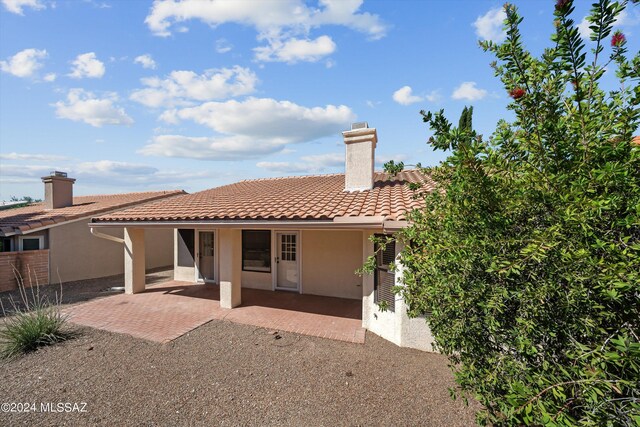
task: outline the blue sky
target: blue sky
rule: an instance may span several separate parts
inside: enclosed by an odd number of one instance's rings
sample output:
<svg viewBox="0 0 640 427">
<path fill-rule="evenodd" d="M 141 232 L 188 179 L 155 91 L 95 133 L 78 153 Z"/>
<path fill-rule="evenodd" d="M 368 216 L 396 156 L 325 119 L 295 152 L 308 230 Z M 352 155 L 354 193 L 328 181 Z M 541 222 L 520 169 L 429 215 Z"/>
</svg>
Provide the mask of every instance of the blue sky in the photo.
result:
<svg viewBox="0 0 640 427">
<path fill-rule="evenodd" d="M 340 132 L 348 129 L 351 122 L 366 121 L 378 130 L 379 142 L 376 154 L 379 163 L 391 159 L 434 166 L 444 158 L 424 144 L 430 133 L 417 112 L 444 108 L 450 118 L 456 121 L 464 105 L 474 105 L 474 127 L 488 137 L 500 118 L 508 118 L 508 96 L 488 64 L 494 59 L 476 45 L 479 39 L 501 40 L 501 2 L 485 1 L 236 0 L 207 2 L 200 0 L 0 0 L 0 200 L 15 196 L 44 197 L 40 178 L 52 170 L 63 170 L 76 179 L 75 195 L 99 194 L 181 188 L 191 192 L 249 178 L 343 172 L 344 149 Z M 522 30 L 527 47 L 537 54 L 551 42 L 553 1 L 515 1 L 524 19 Z M 616 25 L 625 32 L 631 53 L 639 49 L 640 8 L 630 6 Z M 579 24 L 588 11 L 589 1 L 577 1 L 575 19 Z"/>
</svg>

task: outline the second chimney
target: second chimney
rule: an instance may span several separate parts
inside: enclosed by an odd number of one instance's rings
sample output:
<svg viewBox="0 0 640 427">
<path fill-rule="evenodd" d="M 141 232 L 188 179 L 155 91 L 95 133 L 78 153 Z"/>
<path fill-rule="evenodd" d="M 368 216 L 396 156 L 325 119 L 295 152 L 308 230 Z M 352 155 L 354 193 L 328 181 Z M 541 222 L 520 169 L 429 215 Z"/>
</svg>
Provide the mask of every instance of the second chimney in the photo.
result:
<svg viewBox="0 0 640 427">
<path fill-rule="evenodd" d="M 50 176 L 42 177 L 42 180 L 45 186 L 45 209 L 54 209 L 66 207 L 73 205 L 73 185 L 76 179 L 68 178 L 67 173 L 58 171 L 52 171 Z"/>
<path fill-rule="evenodd" d="M 375 150 L 377 142 L 377 133 L 375 128 L 369 128 L 367 122 L 352 123 L 351 130 L 343 132 L 346 153 L 345 160 L 345 191 L 358 191 L 369 190 L 373 188 L 374 178 Z"/>
</svg>

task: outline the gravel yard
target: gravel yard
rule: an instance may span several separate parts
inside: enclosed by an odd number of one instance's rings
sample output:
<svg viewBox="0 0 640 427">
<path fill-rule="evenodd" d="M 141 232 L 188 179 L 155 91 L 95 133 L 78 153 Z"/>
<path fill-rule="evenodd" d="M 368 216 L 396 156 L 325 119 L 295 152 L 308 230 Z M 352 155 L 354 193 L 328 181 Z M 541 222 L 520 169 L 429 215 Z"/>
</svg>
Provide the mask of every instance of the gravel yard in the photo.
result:
<svg viewBox="0 0 640 427">
<path fill-rule="evenodd" d="M 0 392 L 3 402 L 28 402 L 36 404 L 37 413 L 0 413 L 0 425 L 44 425 L 49 426 L 112 425 L 318 425 L 471 426 L 474 420 L 474 409 L 449 398 L 448 387 L 454 385 L 445 358 L 441 356 L 398 347 L 368 332 L 365 345 L 347 343 L 287 333 L 278 333 L 223 321 L 213 321 L 168 344 L 157 344 L 123 335 L 82 328 L 80 337 L 57 346 L 45 348 L 21 358 L 0 363 Z M 41 413 L 40 403 L 86 402 L 85 413 Z"/>
<path fill-rule="evenodd" d="M 474 426 L 474 411 L 479 406 L 466 407 L 462 401 L 451 401 L 448 390 L 454 383 L 446 359 L 440 355 L 400 348 L 367 331 L 365 345 L 341 342 L 284 332 L 279 332 L 218 320 L 214 320 L 167 344 L 159 344 L 123 335 L 87 328 L 74 327 L 81 334 L 73 340 L 9 361 L 0 361 L 0 393 L 3 402 L 34 403 L 36 412 L 26 413 L 0 413 L 0 425 L 56 426 L 115 425 L 184 426 L 215 425 L 348 426 L 371 425 Z M 108 288 L 122 285 L 122 276 L 63 284 L 63 306 L 112 295 Z M 59 403 L 87 403 L 76 408 L 87 412 L 43 412 L 43 406 Z M 170 271 L 155 271 L 147 276 L 147 284 L 163 282 L 172 276 Z M 59 291 L 59 285 L 40 288 L 42 293 L 50 296 Z M 0 295 L 6 308 L 9 292 Z"/>
</svg>

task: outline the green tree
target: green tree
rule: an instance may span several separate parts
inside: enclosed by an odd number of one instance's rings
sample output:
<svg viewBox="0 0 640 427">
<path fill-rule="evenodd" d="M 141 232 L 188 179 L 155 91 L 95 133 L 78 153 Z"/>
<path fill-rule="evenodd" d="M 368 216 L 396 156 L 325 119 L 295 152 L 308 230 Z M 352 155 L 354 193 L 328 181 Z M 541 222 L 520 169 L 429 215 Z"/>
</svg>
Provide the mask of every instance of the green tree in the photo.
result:
<svg viewBox="0 0 640 427">
<path fill-rule="evenodd" d="M 465 106 L 461 114 L 459 121 L 458 129 L 466 131 L 472 131 L 472 122 L 473 106 L 467 107 Z"/>
<path fill-rule="evenodd" d="M 512 100 L 508 108 L 516 114 L 514 122 L 500 121 L 488 141 L 472 129 L 469 109 L 457 129 L 446 118 L 443 112 L 420 112 L 434 133 L 429 142 L 434 148 L 451 152 L 446 161 L 436 168 L 420 168 L 437 187 L 430 193 L 416 189 L 416 196 L 424 199 L 425 207 L 410 214 L 411 225 L 397 236 L 409 243 L 400 256 L 406 268 L 402 293 L 413 315 L 426 314 L 439 350 L 448 356 L 460 389 L 475 396 L 484 406 L 477 421 L 497 425 L 547 425 L 640 426 L 640 146 L 631 142 L 640 122 L 640 54 L 628 55 L 625 35 L 611 29 L 627 2 L 598 1 L 592 7 L 589 19 L 593 49 L 588 53 L 572 18 L 573 1 L 558 0 L 555 7 L 555 29 L 553 45 L 536 58 L 524 48 L 519 29 L 522 19 L 513 5 L 505 5 L 507 38 L 502 45 L 484 41 L 480 46 L 497 57 L 492 65 Z M 617 76 L 617 86 L 607 93 L 601 86 L 605 71 Z M 400 168 L 394 164 L 389 170 L 396 173 Z"/>
</svg>

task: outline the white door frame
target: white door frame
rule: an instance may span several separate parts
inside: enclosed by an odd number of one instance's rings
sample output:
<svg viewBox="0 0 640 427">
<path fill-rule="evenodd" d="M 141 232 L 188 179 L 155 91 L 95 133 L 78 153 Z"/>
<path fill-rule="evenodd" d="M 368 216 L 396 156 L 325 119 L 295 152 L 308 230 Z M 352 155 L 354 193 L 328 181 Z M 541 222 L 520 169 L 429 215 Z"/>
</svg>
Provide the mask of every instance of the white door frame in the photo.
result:
<svg viewBox="0 0 640 427">
<path fill-rule="evenodd" d="M 194 261 L 195 279 L 196 283 L 218 284 L 219 282 L 218 278 L 219 272 L 219 254 L 218 233 L 218 229 L 195 229 L 194 244 L 194 251 L 195 257 Z M 200 237 L 200 232 L 209 232 L 213 233 L 214 239 L 214 279 L 206 281 L 202 278 L 200 271 Z"/>
<path fill-rule="evenodd" d="M 273 290 L 284 290 L 292 292 L 296 292 L 302 294 L 303 289 L 302 276 L 302 259 L 301 255 L 302 251 L 302 232 L 299 230 L 272 230 L 272 237 L 272 286 Z M 278 287 L 278 265 L 275 258 L 279 257 L 280 248 L 278 242 L 278 234 L 296 234 L 296 261 L 298 273 L 298 285 L 297 289 L 283 288 Z"/>
</svg>

